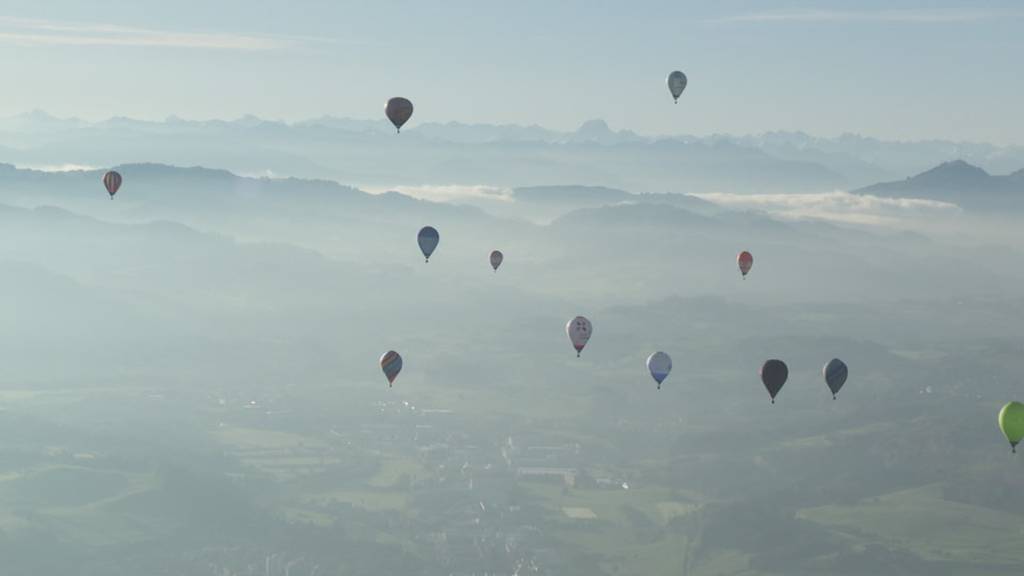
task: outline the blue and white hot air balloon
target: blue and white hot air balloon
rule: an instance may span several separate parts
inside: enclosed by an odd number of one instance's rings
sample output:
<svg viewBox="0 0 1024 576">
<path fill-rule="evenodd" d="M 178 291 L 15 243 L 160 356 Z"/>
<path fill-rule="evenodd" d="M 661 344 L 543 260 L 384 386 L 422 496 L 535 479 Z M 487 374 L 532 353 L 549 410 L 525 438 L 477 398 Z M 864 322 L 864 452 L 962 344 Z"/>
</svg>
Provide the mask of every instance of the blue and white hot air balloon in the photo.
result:
<svg viewBox="0 0 1024 576">
<path fill-rule="evenodd" d="M 651 375 L 658 385 L 658 389 L 661 389 L 661 384 L 668 376 L 672 369 L 672 361 L 670 356 L 666 352 L 658 351 L 649 356 L 646 363 Z"/>
</svg>

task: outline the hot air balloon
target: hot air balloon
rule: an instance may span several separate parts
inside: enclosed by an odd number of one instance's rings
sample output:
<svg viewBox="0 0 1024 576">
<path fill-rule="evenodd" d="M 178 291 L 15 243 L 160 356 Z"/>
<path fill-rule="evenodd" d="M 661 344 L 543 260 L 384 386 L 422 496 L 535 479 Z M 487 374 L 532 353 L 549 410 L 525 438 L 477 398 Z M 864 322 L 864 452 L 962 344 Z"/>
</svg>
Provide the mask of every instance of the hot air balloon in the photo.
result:
<svg viewBox="0 0 1024 576">
<path fill-rule="evenodd" d="M 115 171 L 108 171 L 104 176 L 102 180 L 105 187 L 111 199 L 112 199 L 119 189 L 123 180 L 121 175 Z"/>
<path fill-rule="evenodd" d="M 687 83 L 687 76 L 682 72 L 677 70 L 670 73 L 667 78 L 667 84 L 675 103 L 677 103 L 680 96 L 686 87 Z"/>
<path fill-rule="evenodd" d="M 998 419 L 999 427 L 1009 442 L 1014 453 L 1016 453 L 1016 446 L 1024 437 L 1024 404 L 1014 401 L 1005 405 L 999 412 Z"/>
<path fill-rule="evenodd" d="M 403 363 L 401 356 L 393 350 L 388 351 L 380 357 L 380 365 L 382 370 L 388 381 L 390 388 L 402 369 Z"/>
<path fill-rule="evenodd" d="M 786 365 L 783 361 L 775 359 L 770 359 L 765 362 L 760 370 L 760 376 L 763 383 L 770 395 L 772 403 L 775 404 L 775 398 L 785 383 L 788 377 L 788 369 Z"/>
<path fill-rule="evenodd" d="M 823 368 L 823 374 L 826 383 L 833 395 L 833 400 L 846 381 L 848 376 L 848 367 L 844 362 L 838 359 L 834 358 L 827 363 Z"/>
<path fill-rule="evenodd" d="M 666 352 L 658 351 L 649 356 L 646 363 L 649 370 L 652 376 L 657 383 L 660 391 L 662 383 L 672 370 L 672 361 L 670 357 Z"/>
<path fill-rule="evenodd" d="M 503 253 L 498 250 L 493 250 L 490 254 L 490 263 L 495 272 L 499 268 L 503 261 Z"/>
<path fill-rule="evenodd" d="M 578 316 L 568 322 L 566 329 L 567 334 L 573 346 L 577 352 L 577 357 L 579 357 L 581 352 L 586 345 L 592 334 L 592 326 L 590 321 L 586 318 L 582 316 Z"/>
<path fill-rule="evenodd" d="M 396 127 L 396 131 L 400 133 L 401 128 L 410 118 L 413 112 L 413 104 L 408 99 L 401 97 L 395 97 L 388 100 L 385 111 L 387 117 L 392 123 Z"/>
<path fill-rule="evenodd" d="M 429 258 L 435 250 L 439 242 L 439 234 L 437 230 L 430 226 L 426 226 L 419 231 L 417 240 L 420 248 L 427 262 L 429 262 Z"/>
<path fill-rule="evenodd" d="M 752 256 L 748 251 L 743 251 L 738 255 L 737 260 L 738 266 L 744 279 L 750 270 L 752 266 L 753 260 Z"/>
</svg>

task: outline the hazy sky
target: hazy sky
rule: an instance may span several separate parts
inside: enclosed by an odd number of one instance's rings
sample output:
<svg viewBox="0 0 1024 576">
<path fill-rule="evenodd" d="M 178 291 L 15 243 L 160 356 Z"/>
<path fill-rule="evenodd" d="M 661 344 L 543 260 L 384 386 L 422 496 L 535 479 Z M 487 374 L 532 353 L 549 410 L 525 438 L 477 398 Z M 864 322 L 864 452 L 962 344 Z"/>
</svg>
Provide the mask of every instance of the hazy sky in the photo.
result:
<svg viewBox="0 0 1024 576">
<path fill-rule="evenodd" d="M 397 2 L 392 1 L 130 0 L 4 0 L 0 5 L 0 62 L 5 80 L 0 116 L 41 108 L 55 114 L 97 119 L 117 115 L 157 119 L 173 114 L 189 118 L 233 118 L 246 113 L 287 120 L 329 115 L 363 118 L 378 117 L 388 96 L 404 94 L 418 105 L 414 120 L 533 124 L 571 130 L 589 118 L 602 117 L 614 127 L 649 133 L 749 133 L 770 130 L 802 130 L 822 135 L 852 132 L 897 139 L 945 138 L 1024 144 L 1024 73 L 1024 2 L 959 2 L 841 1 L 818 2 L 558 1 L 553 0 Z M 663 79 L 674 67 L 686 71 L 691 82 L 679 106 L 672 106 Z"/>
</svg>

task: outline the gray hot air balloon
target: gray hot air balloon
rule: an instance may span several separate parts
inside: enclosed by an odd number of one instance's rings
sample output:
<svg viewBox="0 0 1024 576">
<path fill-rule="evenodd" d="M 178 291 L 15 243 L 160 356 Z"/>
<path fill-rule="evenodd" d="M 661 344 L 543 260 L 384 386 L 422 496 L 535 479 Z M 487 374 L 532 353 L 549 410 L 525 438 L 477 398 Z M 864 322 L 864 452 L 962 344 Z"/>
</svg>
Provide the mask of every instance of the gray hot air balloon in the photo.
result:
<svg viewBox="0 0 1024 576">
<path fill-rule="evenodd" d="M 823 375 L 827 385 L 831 391 L 834 399 L 847 380 L 848 374 L 848 367 L 844 362 L 838 359 L 834 358 L 823 367 Z"/>
<path fill-rule="evenodd" d="M 385 111 L 387 117 L 396 128 L 396 132 L 400 132 L 401 127 L 410 119 L 413 112 L 413 104 L 408 99 L 401 97 L 395 97 L 388 100 Z"/>
<path fill-rule="evenodd" d="M 588 319 L 582 316 L 578 316 L 568 322 L 566 326 L 566 332 L 574 348 L 577 352 L 578 358 L 592 335 L 592 324 Z"/>
<path fill-rule="evenodd" d="M 439 242 L 439 234 L 437 230 L 430 226 L 426 226 L 419 231 L 417 239 L 420 248 L 427 262 L 429 262 L 429 258 L 435 250 Z"/>
<path fill-rule="evenodd" d="M 495 272 L 499 268 L 503 261 L 503 253 L 499 250 L 493 250 L 490 255 L 490 263 Z"/>
<path fill-rule="evenodd" d="M 760 370 L 760 375 L 763 383 L 770 395 L 772 403 L 774 404 L 775 398 L 785 383 L 788 377 L 788 368 L 783 361 L 776 359 L 770 359 L 765 362 Z"/>
<path fill-rule="evenodd" d="M 677 103 L 680 96 L 683 92 L 687 85 L 687 76 L 682 72 L 677 70 L 670 73 L 667 78 L 667 84 L 674 101 Z"/>
</svg>

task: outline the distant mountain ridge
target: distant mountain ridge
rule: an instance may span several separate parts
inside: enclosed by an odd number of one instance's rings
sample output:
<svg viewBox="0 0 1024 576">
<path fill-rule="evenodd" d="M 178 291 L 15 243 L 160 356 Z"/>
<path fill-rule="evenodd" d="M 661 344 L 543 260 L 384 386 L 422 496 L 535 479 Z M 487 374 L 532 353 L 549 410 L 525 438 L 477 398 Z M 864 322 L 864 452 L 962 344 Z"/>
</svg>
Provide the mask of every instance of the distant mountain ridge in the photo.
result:
<svg viewBox="0 0 1024 576">
<path fill-rule="evenodd" d="M 176 165 L 222 166 L 238 174 L 314 177 L 372 187 L 464 184 L 508 187 L 542 185 L 599 185 L 653 193 L 735 192 L 744 193 L 816 192 L 854 188 L 916 172 L 942 161 L 963 158 L 996 173 L 1018 169 L 1024 162 L 1024 147 L 951 142 L 888 142 L 856 135 L 822 138 L 798 132 L 775 132 L 744 136 L 645 135 L 612 127 L 602 119 L 590 119 L 573 131 L 555 130 L 535 125 L 517 125 L 417 122 L 416 116 L 399 137 L 385 119 L 357 119 L 328 116 L 291 123 L 248 115 L 235 119 L 188 120 L 173 116 L 157 121 L 119 117 L 98 121 L 55 117 L 41 111 L 0 119 L 0 159 L 24 166 L 74 165 L 105 166 L 156 160 Z"/>
<path fill-rule="evenodd" d="M 898 197 L 919 198 L 951 202 L 966 208 L 993 209 L 1008 207 L 1024 207 L 1024 169 L 1005 175 L 993 175 L 981 168 L 962 160 L 948 161 L 928 170 L 900 181 L 878 183 L 853 191 L 857 193 L 888 197 Z"/>
</svg>

